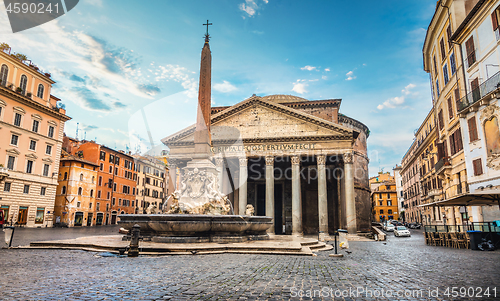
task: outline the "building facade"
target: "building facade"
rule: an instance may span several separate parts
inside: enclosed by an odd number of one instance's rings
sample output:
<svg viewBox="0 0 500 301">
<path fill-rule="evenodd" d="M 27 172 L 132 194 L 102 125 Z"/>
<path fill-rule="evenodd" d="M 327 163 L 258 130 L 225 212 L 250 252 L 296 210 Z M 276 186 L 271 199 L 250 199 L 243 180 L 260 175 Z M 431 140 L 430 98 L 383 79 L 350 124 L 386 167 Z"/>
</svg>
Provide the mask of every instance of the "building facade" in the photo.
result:
<svg viewBox="0 0 500 301">
<path fill-rule="evenodd" d="M 54 202 L 56 193 L 59 162 L 65 122 L 70 119 L 63 108 L 59 108 L 57 104 L 60 100 L 50 94 L 52 86 L 55 82 L 51 79 L 50 74 L 41 72 L 39 68 L 20 55 L 15 56 L 10 54 L 10 49 L 6 44 L 2 44 L 0 51 L 0 163 L 2 170 L 0 177 L 0 206 L 8 223 L 30 227 L 49 227 L 53 225 Z"/>
<path fill-rule="evenodd" d="M 303 233 L 307 234 L 332 233 L 341 227 L 352 233 L 371 230 L 371 208 L 368 175 L 367 139 L 369 134 L 368 128 L 358 121 L 337 112 L 342 100 L 336 99 L 310 101 L 299 97 L 287 95 L 273 95 L 261 97 L 255 95 L 233 106 L 212 108 L 211 123 L 213 159 L 220 172 L 219 185 L 223 193 L 229 197 L 236 214 L 244 214 L 247 204 L 253 205 L 256 215 L 265 215 L 274 217 L 273 231 L 277 234 Z M 185 166 L 194 153 L 194 125 L 162 140 L 170 148 L 169 165 L 172 177 Z"/>
<path fill-rule="evenodd" d="M 404 214 L 402 217 L 403 221 L 408 222 L 422 222 L 422 210 L 419 206 L 420 202 L 420 194 L 415 192 L 419 189 L 420 181 L 420 176 L 418 162 L 417 158 L 415 154 L 417 146 L 417 140 L 415 139 L 409 149 L 404 156 L 401 163 L 401 174 L 403 185 L 403 190 L 404 204 L 402 210 L 404 210 Z"/>
<path fill-rule="evenodd" d="M 467 173 L 468 191 L 473 192 L 492 189 L 498 191 L 500 187 L 500 110 L 498 100 L 500 96 L 500 30 L 499 26 L 500 14 L 500 1 L 474 1 L 474 6 L 470 8 L 466 17 L 451 37 L 464 54 L 462 63 L 465 80 L 465 92 L 457 103 L 463 138 L 463 145 Z M 492 221 L 500 219 L 500 212 L 497 206 L 462 206 L 459 214 L 469 221 L 474 222 Z"/>
<path fill-rule="evenodd" d="M 399 220 L 399 213 L 397 195 L 396 185 L 394 177 L 388 172 L 384 173 L 380 171 L 377 176 L 371 177 L 369 181 L 371 189 L 372 215 L 373 221 L 382 222 L 389 220 Z"/>
<path fill-rule="evenodd" d="M 57 191 L 56 195 L 54 212 L 55 220 L 55 226 L 65 226 L 69 227 L 80 226 L 92 226 L 96 225 L 97 214 L 96 209 L 95 198 L 97 185 L 97 171 L 98 165 L 94 163 L 72 155 L 63 150 L 61 156 Z"/>
<path fill-rule="evenodd" d="M 137 174 L 137 178 L 136 213 L 140 213 L 144 214 L 150 209 L 152 213 L 161 213 L 163 208 L 163 203 L 166 201 L 168 184 L 167 179 L 167 171 L 166 166 L 162 161 L 150 156 L 146 156 L 134 155 L 135 162 L 135 166 L 134 170 Z"/>
<path fill-rule="evenodd" d="M 403 186 L 401 172 L 401 166 L 397 165 L 395 166 L 397 167 L 393 168 L 394 179 L 396 187 L 396 194 L 398 207 L 398 211 L 400 219 L 402 219 L 402 211 L 404 214 L 404 201 Z"/>
</svg>

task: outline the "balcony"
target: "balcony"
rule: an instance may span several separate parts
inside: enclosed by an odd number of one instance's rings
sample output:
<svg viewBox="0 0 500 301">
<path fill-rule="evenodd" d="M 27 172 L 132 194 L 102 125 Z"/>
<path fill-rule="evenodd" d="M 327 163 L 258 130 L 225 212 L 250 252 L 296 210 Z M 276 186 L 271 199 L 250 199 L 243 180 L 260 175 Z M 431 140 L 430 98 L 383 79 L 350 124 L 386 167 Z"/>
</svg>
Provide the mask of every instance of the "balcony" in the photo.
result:
<svg viewBox="0 0 500 301">
<path fill-rule="evenodd" d="M 497 73 L 481 84 L 480 86 L 469 93 L 457 102 L 457 107 L 459 112 L 469 107 L 477 102 L 483 98 L 487 95 L 500 87 L 500 72 Z"/>
<path fill-rule="evenodd" d="M 443 172 L 448 169 L 451 169 L 451 165 L 449 159 L 449 157 L 443 157 L 436 163 L 435 167 L 434 167 L 437 174 L 441 174 Z"/>
</svg>

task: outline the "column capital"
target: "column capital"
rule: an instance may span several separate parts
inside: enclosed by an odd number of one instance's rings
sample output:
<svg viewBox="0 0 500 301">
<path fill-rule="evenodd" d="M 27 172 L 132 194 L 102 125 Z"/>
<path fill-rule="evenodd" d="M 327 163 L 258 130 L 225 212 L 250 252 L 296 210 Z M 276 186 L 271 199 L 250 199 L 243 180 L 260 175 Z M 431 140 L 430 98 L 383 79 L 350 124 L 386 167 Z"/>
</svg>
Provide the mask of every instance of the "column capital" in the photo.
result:
<svg viewBox="0 0 500 301">
<path fill-rule="evenodd" d="M 353 164 L 353 154 L 352 152 L 348 152 L 344 154 L 344 163 L 347 164 Z"/>
<path fill-rule="evenodd" d="M 267 156 L 266 155 L 265 160 L 266 165 L 274 165 L 274 156 Z"/>
<path fill-rule="evenodd" d="M 316 155 L 317 165 L 325 165 L 326 161 L 326 156 L 324 155 L 318 155 L 317 157 Z"/>
<path fill-rule="evenodd" d="M 291 156 L 291 161 L 292 165 L 299 165 L 300 163 L 300 157 L 298 156 Z"/>
<path fill-rule="evenodd" d="M 246 158 L 239 158 L 239 163 L 240 167 L 243 166 L 247 166 L 248 164 L 248 159 Z"/>
<path fill-rule="evenodd" d="M 216 157 L 215 160 L 216 166 L 222 166 L 224 161 L 225 160 L 221 157 Z"/>
</svg>

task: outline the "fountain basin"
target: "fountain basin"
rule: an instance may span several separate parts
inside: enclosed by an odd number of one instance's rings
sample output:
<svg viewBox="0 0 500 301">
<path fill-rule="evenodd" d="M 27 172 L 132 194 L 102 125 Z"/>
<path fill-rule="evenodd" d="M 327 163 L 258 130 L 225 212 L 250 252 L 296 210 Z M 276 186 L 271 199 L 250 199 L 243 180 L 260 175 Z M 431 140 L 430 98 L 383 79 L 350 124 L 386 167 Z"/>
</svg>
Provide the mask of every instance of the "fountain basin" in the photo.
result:
<svg viewBox="0 0 500 301">
<path fill-rule="evenodd" d="M 180 214 L 128 214 L 126 215 L 120 215 L 118 223 L 125 229 L 130 230 L 136 224 L 140 226 L 140 235 L 146 240 L 150 240 L 156 242 L 175 243 L 204 242 L 238 242 L 250 240 L 265 239 L 269 238 L 266 231 L 273 225 L 272 217 L 231 215 L 202 215 Z"/>
</svg>

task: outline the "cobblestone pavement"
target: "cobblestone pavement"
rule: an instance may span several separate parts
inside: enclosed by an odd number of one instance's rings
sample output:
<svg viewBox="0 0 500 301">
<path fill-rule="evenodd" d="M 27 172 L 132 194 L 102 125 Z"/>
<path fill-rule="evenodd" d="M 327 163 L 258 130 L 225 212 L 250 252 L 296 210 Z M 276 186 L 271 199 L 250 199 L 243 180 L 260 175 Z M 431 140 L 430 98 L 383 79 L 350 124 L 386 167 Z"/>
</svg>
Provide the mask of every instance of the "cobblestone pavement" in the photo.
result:
<svg viewBox="0 0 500 301">
<path fill-rule="evenodd" d="M 0 269 L 2 273 L 0 280 L 0 300 L 243 300 L 460 300 L 500 300 L 500 251 L 486 252 L 426 246 L 421 231 L 415 230 L 411 238 L 396 238 L 389 234 L 387 242 L 350 242 L 350 253 L 339 259 L 328 257 L 329 252 L 320 252 L 317 257 L 264 255 L 244 255 L 230 254 L 150 257 L 129 258 L 125 257 L 103 257 L 93 252 L 61 250 L 0 250 Z M 38 240 L 64 238 L 69 236 L 98 235 L 117 230 L 111 226 L 94 229 L 23 229 L 16 232 L 18 244 L 34 237 Z M 452 287 L 456 287 L 457 298 L 452 297 Z M 473 298 L 460 297 L 461 292 L 463 296 L 478 296 Z M 488 287 L 490 296 L 484 294 Z M 447 287 L 450 295 L 445 295 Z"/>
</svg>

